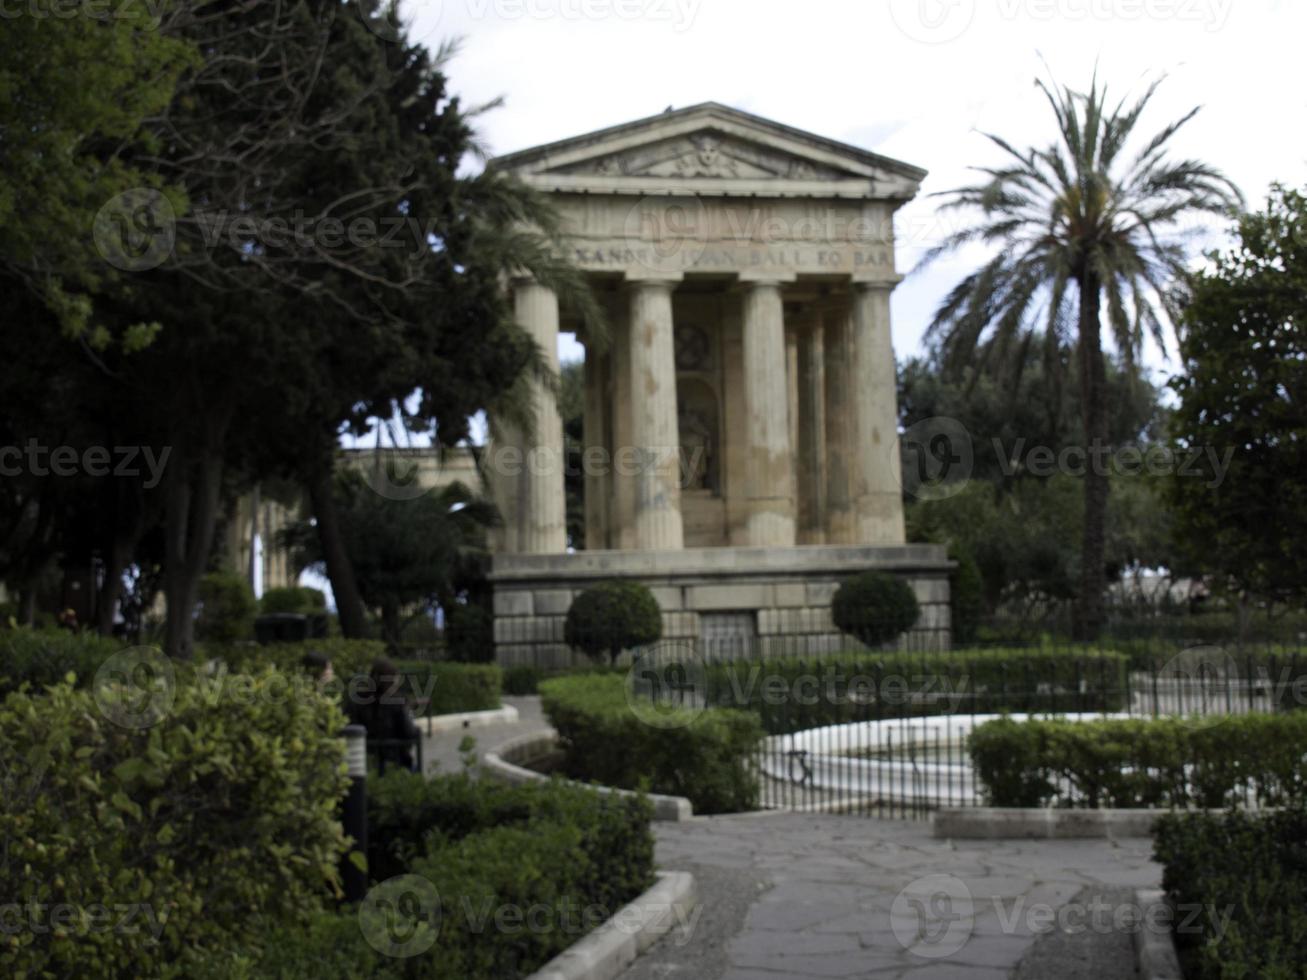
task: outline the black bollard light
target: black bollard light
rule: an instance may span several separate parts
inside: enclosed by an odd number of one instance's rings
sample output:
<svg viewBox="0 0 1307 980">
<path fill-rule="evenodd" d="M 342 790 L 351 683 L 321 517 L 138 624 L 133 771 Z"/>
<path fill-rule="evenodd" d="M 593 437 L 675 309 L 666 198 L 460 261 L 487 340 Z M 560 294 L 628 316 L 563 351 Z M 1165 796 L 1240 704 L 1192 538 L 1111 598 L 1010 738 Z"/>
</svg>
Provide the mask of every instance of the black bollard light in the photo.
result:
<svg viewBox="0 0 1307 980">
<path fill-rule="evenodd" d="M 345 741 L 345 753 L 350 786 L 343 805 L 342 822 L 345 833 L 354 840 L 350 850 L 343 856 L 341 864 L 341 877 L 346 903 L 361 902 L 367 893 L 367 872 L 356 865 L 352 855 L 356 852 L 366 859 L 367 849 L 367 742 L 366 729 L 361 725 L 348 725 L 342 731 Z"/>
</svg>

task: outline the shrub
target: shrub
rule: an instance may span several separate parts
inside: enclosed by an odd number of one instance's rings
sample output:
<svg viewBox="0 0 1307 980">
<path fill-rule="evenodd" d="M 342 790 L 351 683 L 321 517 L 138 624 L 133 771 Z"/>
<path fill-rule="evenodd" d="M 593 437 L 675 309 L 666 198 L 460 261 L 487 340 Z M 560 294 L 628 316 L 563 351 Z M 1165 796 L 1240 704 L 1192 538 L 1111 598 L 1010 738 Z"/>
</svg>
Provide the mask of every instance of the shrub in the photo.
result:
<svg viewBox="0 0 1307 980">
<path fill-rule="evenodd" d="M 441 902 L 437 940 L 427 952 L 403 959 L 384 956 L 368 945 L 355 914 L 319 913 L 307 927 L 283 931 L 270 940 L 250 977 L 298 978 L 309 974 L 319 980 L 392 977 L 473 980 L 521 976 L 532 972 L 649 887 L 653 878 L 653 840 L 648 826 L 652 811 L 646 798 L 611 798 L 564 783 L 509 787 L 459 776 L 424 780 L 405 773 L 395 773 L 369 781 L 370 865 L 375 881 L 410 872 L 429 880 Z M 536 910 L 532 922 L 497 928 L 494 911 L 507 905 Z M 407 926 L 401 923 L 394 933 L 406 935 Z M 378 846 L 377 836 L 396 846 Z"/>
<path fill-rule="evenodd" d="M 83 691 L 63 682 L 40 694 L 19 690 L 0 704 L 0 739 L 7 760 L 0 774 L 0 838 L 6 842 L 6 862 L 0 866 L 0 893 L 20 908 L 65 905 L 81 910 L 134 906 L 145 909 L 135 929 L 95 928 L 84 916 L 64 930 L 27 930 L 10 936 L 6 956 L 11 974 L 120 977 L 188 975 L 191 959 L 235 946 L 257 947 L 269 928 L 302 921 L 335 890 L 338 863 L 346 844 L 336 810 L 346 788 L 338 730 L 343 719 L 330 699 L 307 689 L 287 698 L 284 675 L 269 671 L 245 678 L 242 686 L 177 682 L 171 708 L 157 724 L 145 729 L 116 726 L 100 710 L 110 692 Z"/>
<path fill-rule="evenodd" d="M 310 651 L 321 653 L 331 661 L 334 674 L 343 681 L 356 675 L 368 673 L 373 662 L 387 653 L 385 643 L 379 640 L 363 640 L 334 637 L 299 642 L 262 645 L 203 643 L 199 655 L 205 659 L 215 658 L 224 661 L 233 671 L 256 670 L 272 665 L 287 672 L 300 672 L 304 655 Z"/>
<path fill-rule="evenodd" d="M 212 572 L 202 577 L 199 587 L 200 610 L 196 625 L 196 635 L 199 640 L 221 643 L 228 643 L 249 638 L 252 634 L 253 622 L 256 612 L 256 600 L 248 583 L 239 575 L 227 572 Z"/>
<path fill-rule="evenodd" d="M 605 674 L 617 672 L 625 674 L 625 669 L 604 664 L 570 668 L 552 669 L 541 668 L 533 665 L 519 665 L 503 669 L 503 693 L 516 696 L 539 694 L 538 687 L 541 682 L 554 677 Z"/>
<path fill-rule="evenodd" d="M 266 590 L 259 601 L 259 612 L 264 615 L 281 614 L 302 614 L 306 615 L 325 612 L 325 593 L 315 588 L 299 586 L 273 588 Z"/>
<path fill-rule="evenodd" d="M 101 664 L 109 657 L 125 648 L 119 641 L 89 633 L 74 634 L 64 630 L 44 630 L 17 629 L 0 632 L 0 697 L 16 689 L 23 683 L 29 683 L 38 691 L 46 686 L 59 683 L 70 673 L 75 674 L 78 687 L 89 686 Z"/>
<path fill-rule="evenodd" d="M 869 571 L 847 580 L 840 585 L 832 599 L 832 617 L 836 627 L 870 647 L 880 646 L 912 628 L 919 616 L 919 607 L 911 586 L 902 578 L 883 572 Z"/>
<path fill-rule="evenodd" d="M 1078 722 L 1056 719 L 1017 722 L 1006 718 L 980 725 L 969 737 L 969 752 L 991 805 L 1035 807 L 1049 805 L 1085 807 L 1220 807 L 1237 804 L 1251 794 L 1262 805 L 1283 805 L 1307 801 L 1307 716 L 1294 714 L 1231 716 L 1209 725 L 1195 725 L 1179 718 L 1111 719 Z"/>
<path fill-rule="evenodd" d="M 452 660 L 467 663 L 486 663 L 494 660 L 493 616 L 490 611 L 479 603 L 454 603 L 446 612 L 445 636 L 448 657 Z"/>
<path fill-rule="evenodd" d="M 756 716 L 741 711 L 706 709 L 678 727 L 655 727 L 640 718 L 629 706 L 622 676 L 597 674 L 552 679 L 540 685 L 544 711 L 559 734 L 564 770 L 571 777 L 632 790 L 647 782 L 655 792 L 688 797 L 698 813 L 718 813 L 748 810 L 757 807 L 759 786 L 749 762 L 763 734 Z"/>
<path fill-rule="evenodd" d="M 492 710 L 499 707 L 502 683 L 502 672 L 498 666 L 491 664 L 472 664 L 420 661 L 401 661 L 397 666 L 409 678 L 411 686 L 405 692 L 411 695 L 422 694 L 429 700 L 416 706 L 421 714 L 436 715 Z"/>
<path fill-rule="evenodd" d="M 1155 826 L 1155 859 L 1163 865 L 1163 886 L 1188 929 L 1177 929 L 1174 935 L 1186 977 L 1196 980 L 1225 980 L 1229 978 L 1301 978 L 1307 956 L 1307 813 L 1299 807 L 1279 812 L 1254 814 L 1232 811 L 1218 816 L 1201 813 L 1164 815 Z M 1188 914 L 1192 909 L 1202 909 L 1196 917 Z"/>
<path fill-rule="evenodd" d="M 599 584 L 581 593 L 573 600 L 565 619 L 564 640 L 569 646 L 581 650 L 593 659 L 601 659 L 605 654 L 614 665 L 622 650 L 652 644 L 662 637 L 661 611 L 651 591 L 640 583 L 628 581 L 611 581 Z"/>
<path fill-rule="evenodd" d="M 958 564 L 950 576 L 951 618 L 952 639 L 955 644 L 964 645 L 975 641 L 984 611 L 984 583 L 979 567 L 970 551 L 960 546 L 952 546 L 948 556 Z"/>
<path fill-rule="evenodd" d="M 894 717 L 962 713 L 1104 711 L 1117 710 L 1125 704 L 1128 690 L 1125 658 L 1114 652 L 1087 650 L 1073 654 L 1065 651 L 985 649 L 922 654 L 901 652 L 842 654 L 813 659 L 785 658 L 715 662 L 704 668 L 708 700 L 712 705 L 756 712 L 768 734 L 779 734 L 828 725 Z"/>
</svg>

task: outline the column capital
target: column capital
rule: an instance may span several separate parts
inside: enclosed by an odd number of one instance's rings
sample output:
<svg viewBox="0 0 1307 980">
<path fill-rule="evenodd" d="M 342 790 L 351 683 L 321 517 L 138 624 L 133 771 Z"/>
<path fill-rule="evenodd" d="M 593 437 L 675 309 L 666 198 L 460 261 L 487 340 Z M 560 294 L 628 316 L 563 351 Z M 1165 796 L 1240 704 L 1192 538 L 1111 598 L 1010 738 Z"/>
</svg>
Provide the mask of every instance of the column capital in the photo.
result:
<svg viewBox="0 0 1307 980">
<path fill-rule="evenodd" d="M 739 285 L 748 287 L 765 286 L 779 287 L 797 282 L 797 273 L 790 272 L 762 271 L 757 272 L 743 271 L 737 274 L 737 281 Z"/>
<path fill-rule="evenodd" d="M 624 283 L 629 286 L 648 287 L 658 287 L 673 288 L 684 281 L 683 273 L 668 272 L 635 272 L 627 271 L 624 275 Z"/>
<path fill-rule="evenodd" d="M 872 278 L 852 277 L 850 281 L 852 288 L 857 291 L 863 291 L 884 290 L 891 291 L 904 280 L 904 276 L 900 274 L 893 274 L 888 276 L 882 275 Z"/>
</svg>

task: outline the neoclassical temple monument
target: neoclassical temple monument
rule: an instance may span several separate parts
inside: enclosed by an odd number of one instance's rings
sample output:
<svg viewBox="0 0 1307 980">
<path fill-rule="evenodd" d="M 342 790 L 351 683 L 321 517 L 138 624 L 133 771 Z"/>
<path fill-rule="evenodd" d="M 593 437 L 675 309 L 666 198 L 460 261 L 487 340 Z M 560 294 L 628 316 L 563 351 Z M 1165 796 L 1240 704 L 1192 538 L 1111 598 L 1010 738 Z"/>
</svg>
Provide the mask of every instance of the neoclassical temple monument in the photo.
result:
<svg viewBox="0 0 1307 980">
<path fill-rule="evenodd" d="M 604 577 L 632 577 L 651 585 L 663 609 L 665 639 L 762 645 L 807 652 L 847 645 L 830 623 L 829 600 L 839 579 L 866 568 L 891 569 L 912 579 L 923 605 L 920 635 L 947 642 L 948 564 L 940 547 L 905 544 L 896 425 L 895 368 L 890 326 L 890 295 L 897 282 L 891 224 L 896 209 L 915 195 L 925 171 L 896 161 L 710 102 L 502 157 L 494 162 L 552 196 L 563 216 L 575 262 L 587 272 L 611 324 L 608 338 L 588 337 L 574 314 L 537 281 L 513 281 L 519 321 L 552 356 L 560 331 L 575 331 L 585 347 L 585 550 L 567 552 L 562 429 L 552 393 L 535 387 L 537 423 L 531 436 L 494 422 L 487 460 L 505 521 L 493 561 L 497 653 L 501 662 L 571 661 L 562 641 L 562 621 L 574 593 Z"/>
</svg>

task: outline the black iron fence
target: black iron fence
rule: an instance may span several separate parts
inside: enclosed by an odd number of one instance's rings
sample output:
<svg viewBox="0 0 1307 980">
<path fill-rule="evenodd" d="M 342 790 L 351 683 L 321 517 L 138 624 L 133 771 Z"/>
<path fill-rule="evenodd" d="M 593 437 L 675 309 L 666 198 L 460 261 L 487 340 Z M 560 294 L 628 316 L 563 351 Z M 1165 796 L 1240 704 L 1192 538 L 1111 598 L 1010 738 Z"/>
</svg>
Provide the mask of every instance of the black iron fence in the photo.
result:
<svg viewBox="0 0 1307 980">
<path fill-rule="evenodd" d="M 748 764 L 757 780 L 763 808 L 853 812 L 895 817 L 919 817 L 941 807 L 984 805 L 1129 806 L 1267 804 L 1307 795 L 1307 685 L 1307 644 L 1288 643 L 1183 645 L 1167 638 L 1137 639 L 1124 649 L 1109 640 L 1093 646 L 1060 643 L 958 650 L 914 648 L 901 644 L 878 650 L 811 652 L 812 640 L 790 636 L 767 652 L 737 644 L 667 641 L 639 650 L 630 671 L 630 696 L 682 707 L 687 721 L 706 708 L 727 708 L 755 713 L 765 734 Z M 989 755 L 975 763 L 973 733 L 1004 717 L 1020 722 L 1059 719 L 1071 723 L 1012 729 L 984 728 Z M 1146 719 L 1173 719 L 1166 726 L 1131 724 Z"/>
</svg>

